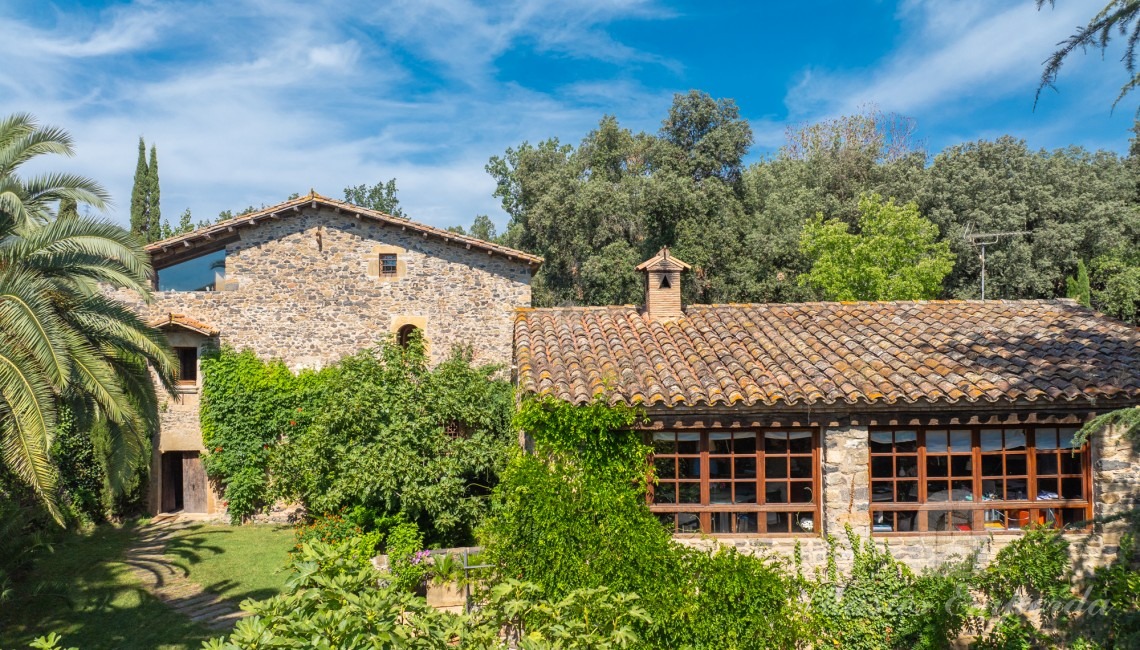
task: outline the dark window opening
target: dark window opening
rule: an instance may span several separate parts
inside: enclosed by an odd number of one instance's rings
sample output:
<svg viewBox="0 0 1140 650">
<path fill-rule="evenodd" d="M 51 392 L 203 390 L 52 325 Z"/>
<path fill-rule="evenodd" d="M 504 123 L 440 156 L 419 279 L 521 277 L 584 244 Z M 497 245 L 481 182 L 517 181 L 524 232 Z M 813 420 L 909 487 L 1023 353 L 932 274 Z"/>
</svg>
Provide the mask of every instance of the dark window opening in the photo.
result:
<svg viewBox="0 0 1140 650">
<path fill-rule="evenodd" d="M 178 384 L 183 385 L 197 385 L 197 363 L 198 351 L 197 347 L 176 347 L 175 351 L 177 355 L 179 363 L 179 367 L 177 379 Z"/>
<path fill-rule="evenodd" d="M 226 251 L 222 249 L 157 270 L 157 287 L 159 291 L 214 291 L 219 289 L 224 281 L 225 273 Z"/>
<path fill-rule="evenodd" d="M 671 284 L 668 275 L 662 275 L 661 282 L 658 288 L 665 289 L 671 288 Z"/>
<path fill-rule="evenodd" d="M 402 347 L 407 347 L 411 341 L 412 335 L 419 329 L 414 325 L 409 324 L 400 327 L 397 332 L 396 340 L 398 345 Z"/>
<path fill-rule="evenodd" d="M 397 254 L 380 254 L 380 271 L 382 275 L 395 275 L 397 272 Z"/>
<path fill-rule="evenodd" d="M 467 427 L 462 423 L 456 420 L 450 420 L 445 423 L 445 432 L 451 439 L 466 439 L 470 437 Z"/>
</svg>

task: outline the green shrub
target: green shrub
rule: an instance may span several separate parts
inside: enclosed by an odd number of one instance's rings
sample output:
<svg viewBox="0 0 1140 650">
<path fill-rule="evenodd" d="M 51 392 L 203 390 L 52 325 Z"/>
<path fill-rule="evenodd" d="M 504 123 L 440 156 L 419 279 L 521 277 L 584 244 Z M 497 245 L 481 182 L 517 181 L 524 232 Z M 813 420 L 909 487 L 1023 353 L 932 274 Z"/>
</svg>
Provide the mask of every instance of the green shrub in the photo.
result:
<svg viewBox="0 0 1140 650">
<path fill-rule="evenodd" d="M 202 363 L 204 382 L 201 412 L 206 471 L 223 486 L 232 520 L 239 521 L 269 502 L 280 499 L 301 501 L 312 514 L 346 511 L 365 530 L 383 530 L 394 525 L 396 514 L 417 523 L 432 545 L 461 545 L 473 540 L 472 531 L 486 511 L 488 497 L 516 437 L 510 428 L 514 393 L 509 383 L 495 378 L 496 367 L 472 368 L 470 349 L 457 349 L 435 369 L 428 369 L 422 341 L 415 337 L 406 348 L 389 341 L 346 358 L 321 371 L 293 374 L 279 361 L 263 362 L 252 353 L 224 349 L 206 356 Z"/>
<path fill-rule="evenodd" d="M 968 594 L 976 558 L 971 556 L 957 562 L 951 562 L 920 575 L 894 558 L 888 548 L 872 539 L 861 540 L 848 526 L 846 536 L 852 559 L 850 572 L 839 572 L 836 559 L 839 543 L 833 538 L 828 537 L 829 551 L 827 568 L 814 578 L 805 580 L 805 589 L 809 597 L 811 632 L 821 646 L 871 650 L 909 649 L 914 648 L 932 649 L 945 648 L 964 629 L 973 610 Z"/>
<path fill-rule="evenodd" d="M 375 648 L 444 649 L 457 632 L 458 620 L 447 614 L 437 612 L 420 599 L 405 591 L 376 587 L 380 576 L 371 565 L 359 563 L 354 556 L 350 541 L 336 547 L 317 542 L 305 543 L 293 563 L 294 574 L 287 582 L 288 592 L 263 601 L 245 601 L 241 607 L 254 615 L 238 622 L 229 638 L 207 642 L 203 648 L 218 650 L 277 648 Z"/>
<path fill-rule="evenodd" d="M 42 503 L 25 483 L 15 478 L 4 468 L 0 466 L 0 625 L 3 625 L 3 603 L 12 597 L 16 584 L 25 579 L 36 557 L 50 550 L 54 542 L 58 540 L 62 530 L 43 507 Z"/>
<path fill-rule="evenodd" d="M 637 595 L 617 593 L 604 587 L 574 590 L 565 597 L 556 601 L 543 600 L 540 587 L 515 580 L 505 580 L 489 590 L 487 599 L 483 602 L 461 634 L 460 648 L 481 649 L 515 645 L 522 650 L 552 650 L 556 649 L 607 650 L 634 646 L 639 640 L 637 630 L 653 622 L 639 605 Z"/>
<path fill-rule="evenodd" d="M 423 535 L 414 523 L 406 522 L 395 525 L 388 534 L 385 545 L 390 568 L 395 578 L 395 585 L 402 590 L 415 591 L 429 574 L 431 553 L 423 550 Z"/>
<path fill-rule="evenodd" d="M 304 545 L 315 542 L 336 546 L 347 544 L 351 551 L 350 555 L 360 563 L 369 562 L 375 555 L 383 536 L 379 531 L 366 532 L 340 514 L 317 516 L 309 523 L 300 525 L 295 528 L 296 541 L 294 548 L 290 553 L 291 557 L 302 553 Z"/>
<path fill-rule="evenodd" d="M 553 602 L 542 598 L 538 586 L 508 580 L 489 591 L 474 616 L 438 612 L 410 592 L 383 584 L 382 577 L 371 566 L 355 563 L 349 543 L 334 547 L 318 542 L 307 543 L 294 559 L 286 593 L 264 601 L 247 600 L 241 607 L 254 615 L 239 621 L 230 636 L 209 641 L 202 646 L 208 650 L 258 650 L 270 648 L 348 648 L 444 650 L 483 650 L 500 647 L 507 641 L 520 650 L 613 650 L 632 647 L 638 640 L 635 627 L 649 623 L 645 613 L 636 606 L 636 597 L 603 588 L 571 591 L 566 597 Z"/>
<path fill-rule="evenodd" d="M 60 502 L 74 518 L 84 523 L 98 523 L 105 520 L 108 513 L 109 491 L 106 487 L 104 467 L 97 457 L 96 448 L 89 432 L 77 430 L 71 409 L 64 407 L 60 409 L 58 426 L 51 448 L 52 459 L 59 471 L 59 483 L 63 493 Z"/>
<path fill-rule="evenodd" d="M 794 648 L 800 639 L 806 638 L 807 628 L 797 608 L 798 592 L 786 565 L 763 558 L 742 554 L 731 548 L 711 553 L 696 551 L 687 553 L 686 564 L 693 581 L 686 585 L 687 595 L 683 612 L 686 619 L 684 642 L 698 648 Z"/>
<path fill-rule="evenodd" d="M 610 406 L 602 399 L 581 407 L 543 398 L 523 403 L 516 422 L 534 442 L 534 454 L 517 454 L 510 462 L 496 493 L 492 515 L 481 531 L 488 561 L 493 564 L 499 580 L 519 580 L 535 584 L 543 598 L 557 601 L 578 590 L 604 588 L 621 593 L 637 594 L 646 619 L 632 622 L 644 648 L 753 648 L 788 647 L 798 628 L 791 577 L 771 560 L 743 556 L 732 551 L 710 554 L 679 547 L 645 504 L 649 449 L 638 434 L 627 429 L 641 417 L 636 410 Z"/>
<path fill-rule="evenodd" d="M 1075 628 L 1077 638 L 1089 642 L 1088 647 L 1106 648 L 1140 648 L 1140 573 L 1137 569 L 1136 533 L 1127 533 L 1121 540 L 1118 553 L 1114 561 L 1095 570 L 1089 581 L 1086 594 L 1087 598 Z"/>
<path fill-rule="evenodd" d="M 1071 583 L 1072 575 L 1068 544 L 1059 531 L 1050 528 L 1036 527 L 1024 533 L 998 552 L 991 563 L 981 572 L 977 584 L 989 601 L 988 608 L 991 613 L 996 613 L 1005 609 L 1010 602 L 1023 595 L 1028 598 L 1042 603 L 1042 614 L 1046 623 L 1055 623 L 1064 605 L 1073 599 Z"/>
</svg>

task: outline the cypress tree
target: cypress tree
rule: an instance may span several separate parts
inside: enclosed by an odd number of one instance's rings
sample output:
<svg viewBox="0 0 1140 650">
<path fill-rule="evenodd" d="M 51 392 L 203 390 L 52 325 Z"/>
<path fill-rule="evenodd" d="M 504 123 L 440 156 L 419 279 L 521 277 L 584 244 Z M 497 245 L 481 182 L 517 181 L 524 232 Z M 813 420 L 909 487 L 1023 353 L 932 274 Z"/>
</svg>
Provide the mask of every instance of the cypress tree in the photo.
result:
<svg viewBox="0 0 1140 650">
<path fill-rule="evenodd" d="M 1091 307 L 1091 294 L 1090 279 L 1085 265 L 1083 260 L 1078 260 L 1077 273 L 1076 278 L 1070 277 L 1066 279 L 1067 290 L 1066 293 L 1067 297 L 1076 300 L 1082 305 L 1086 307 Z"/>
<path fill-rule="evenodd" d="M 138 159 L 133 183 L 130 208 L 130 229 L 133 234 L 146 241 L 146 231 L 149 225 L 147 210 L 148 171 L 147 169 L 145 144 L 142 137 L 140 137 L 138 147 Z"/>
<path fill-rule="evenodd" d="M 160 240 L 162 236 L 162 229 L 160 205 L 160 193 L 156 147 L 152 144 L 147 172 L 147 201 L 148 221 L 146 241 L 151 242 Z"/>
</svg>

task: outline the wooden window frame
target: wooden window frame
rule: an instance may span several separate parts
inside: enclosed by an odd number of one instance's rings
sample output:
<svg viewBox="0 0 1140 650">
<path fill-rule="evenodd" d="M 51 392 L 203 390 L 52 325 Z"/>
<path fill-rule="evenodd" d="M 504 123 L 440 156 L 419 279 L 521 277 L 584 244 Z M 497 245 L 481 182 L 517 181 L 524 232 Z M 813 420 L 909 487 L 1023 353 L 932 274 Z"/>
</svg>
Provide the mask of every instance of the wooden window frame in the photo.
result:
<svg viewBox="0 0 1140 650">
<path fill-rule="evenodd" d="M 198 363 L 199 351 L 197 346 L 174 346 L 174 350 L 179 359 L 179 371 L 176 380 L 176 385 L 182 389 L 186 389 L 197 388 L 198 382 Z M 184 378 L 184 374 L 188 368 L 183 367 L 184 355 L 192 353 L 193 358 L 192 377 L 188 379 Z"/>
<path fill-rule="evenodd" d="M 398 255 L 394 253 L 379 253 L 379 276 L 396 276 L 398 273 Z"/>
<path fill-rule="evenodd" d="M 868 435 L 913 431 L 916 435 L 916 453 L 897 451 L 897 442 L 892 435 L 892 451 L 876 453 L 873 441 L 869 439 L 869 485 L 871 528 L 873 536 L 1001 534 L 1018 534 L 1031 525 L 1045 525 L 1051 515 L 1053 528 L 1064 528 L 1069 521 L 1065 513 L 1079 511 L 1082 516 L 1077 521 L 1090 521 L 1093 515 L 1091 453 L 1088 443 L 1076 451 L 1080 472 L 1068 471 L 1064 456 L 1073 454 L 1073 448 L 1062 447 L 1064 435 L 1077 431 L 1077 427 L 1052 425 L 872 427 Z M 930 530 L 929 512 L 963 513 L 963 524 L 949 524 L 959 530 Z M 948 440 L 947 451 L 929 452 L 928 434 L 932 432 L 946 432 Z M 982 450 L 982 432 L 1002 432 L 1002 447 L 996 450 Z M 899 501 L 898 482 L 917 481 L 916 501 Z M 917 458 L 916 477 L 898 476 L 899 458 Z M 930 501 L 928 492 L 930 484 L 946 481 L 948 501 Z M 983 492 L 983 482 L 1001 481 L 1004 498 L 987 500 Z M 1025 432 L 1024 449 L 1005 449 L 1005 439 L 1011 431 Z M 928 459 L 947 456 L 946 475 L 930 475 Z M 951 432 L 969 432 L 970 449 L 959 451 L 954 446 Z M 1002 474 L 986 474 L 983 457 L 1001 457 Z M 1078 480 L 1083 498 L 1066 498 L 1063 486 L 1065 481 Z M 894 501 L 875 501 L 876 486 L 890 482 Z M 1010 480 L 1026 482 L 1025 498 L 1009 498 Z M 892 477 L 876 476 L 876 461 L 890 458 Z M 898 531 L 901 513 L 915 514 L 914 530 Z M 1039 457 L 1055 459 L 1056 473 L 1038 472 Z M 969 459 L 969 474 L 954 474 L 954 457 Z M 969 482 L 970 499 L 954 500 L 955 485 Z M 1017 457 L 1024 455 L 1025 472 L 1010 474 L 1011 458 L 1017 463 Z M 1051 485 L 1058 487 L 1058 498 L 1040 499 L 1041 490 Z M 1038 446 L 1039 431 L 1046 441 L 1048 436 L 1056 436 L 1055 448 Z M 1009 520 L 1013 512 L 1018 514 L 1017 528 L 1010 527 Z M 1001 527 L 986 524 L 1000 523 L 1003 518 L 1006 523 Z"/>
<path fill-rule="evenodd" d="M 647 493 L 647 503 L 654 515 L 674 515 L 673 530 L 675 535 L 710 535 L 718 537 L 789 537 L 818 536 L 822 531 L 822 480 L 820 432 L 816 427 L 772 427 L 741 430 L 707 429 L 673 429 L 646 433 L 646 442 L 653 446 L 655 434 L 673 433 L 677 445 L 677 434 L 698 434 L 698 453 L 682 455 L 676 447 L 672 454 L 651 454 L 651 464 L 668 457 L 674 461 L 674 478 L 655 477 Z M 804 432 L 809 434 L 810 451 L 792 454 L 790 443 L 787 453 L 770 453 L 765 450 L 765 434 L 774 432 Z M 752 483 L 755 487 L 755 503 L 711 503 L 712 483 L 730 483 L 731 495 L 735 498 L 737 486 Z M 680 461 L 684 459 L 697 459 L 701 473 L 698 479 L 680 479 Z M 748 433 L 755 435 L 755 449 L 750 453 L 735 453 L 735 434 Z M 700 503 L 679 503 L 681 484 L 699 484 Z M 788 531 L 768 531 L 767 513 L 786 513 Z M 715 434 L 734 434 L 729 439 L 732 450 L 726 454 L 713 453 L 711 447 Z M 794 458 L 810 461 L 810 478 L 800 479 L 791 476 L 791 465 Z M 787 501 L 768 503 L 767 483 L 784 483 Z M 675 503 L 654 503 L 656 490 L 673 485 L 677 486 Z M 728 462 L 730 473 L 728 478 L 710 476 L 710 461 L 722 459 Z M 740 522 L 736 515 L 756 514 L 756 532 L 736 532 Z M 791 503 L 793 484 L 804 484 L 810 489 L 811 501 Z M 768 476 L 767 461 L 776 458 L 785 458 L 785 477 Z M 731 512 L 729 532 L 714 532 L 714 514 Z M 755 477 L 737 477 L 738 460 L 755 460 Z M 700 531 L 681 530 L 680 514 L 696 514 Z M 796 529 L 795 513 L 811 513 L 811 530 Z"/>
</svg>

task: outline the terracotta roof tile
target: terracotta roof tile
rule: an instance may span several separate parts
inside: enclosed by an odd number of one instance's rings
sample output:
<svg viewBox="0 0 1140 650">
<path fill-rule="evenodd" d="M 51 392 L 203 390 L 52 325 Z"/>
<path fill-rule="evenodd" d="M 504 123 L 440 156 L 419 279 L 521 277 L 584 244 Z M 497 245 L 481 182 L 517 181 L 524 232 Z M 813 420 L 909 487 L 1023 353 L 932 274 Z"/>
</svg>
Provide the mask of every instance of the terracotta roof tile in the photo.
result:
<svg viewBox="0 0 1140 650">
<path fill-rule="evenodd" d="M 636 306 L 519 310 L 515 325 L 515 351 L 519 385 L 525 393 L 543 393 L 580 404 L 609 388 L 617 401 L 667 406 L 886 403 L 1065 400 L 1111 397 L 1140 398 L 1140 331 L 1067 301 L 920 301 L 687 306 L 684 317 L 665 323 L 648 320 Z"/>
<path fill-rule="evenodd" d="M 198 320 L 189 317 L 183 314 L 169 313 L 166 316 L 150 323 L 151 327 L 160 328 L 173 326 L 191 330 L 206 336 L 216 336 L 220 333 L 218 329 Z"/>
</svg>

